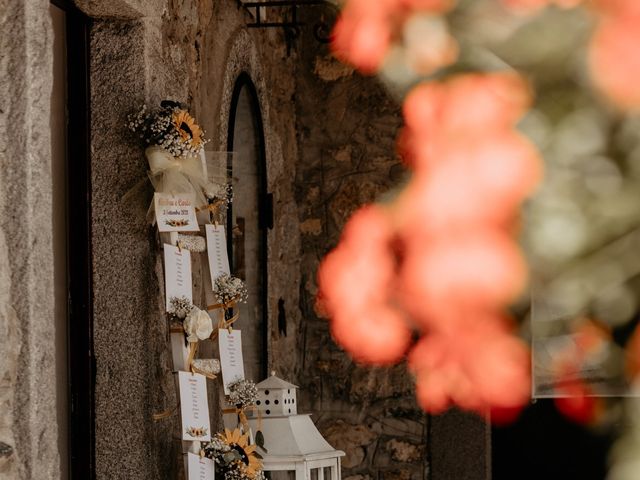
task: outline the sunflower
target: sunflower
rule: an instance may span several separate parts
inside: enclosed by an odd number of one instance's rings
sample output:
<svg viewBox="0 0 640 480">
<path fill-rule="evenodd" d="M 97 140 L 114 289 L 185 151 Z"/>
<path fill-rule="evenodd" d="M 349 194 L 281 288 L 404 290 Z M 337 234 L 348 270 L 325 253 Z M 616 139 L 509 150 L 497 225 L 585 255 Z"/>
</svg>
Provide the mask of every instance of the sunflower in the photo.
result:
<svg viewBox="0 0 640 480">
<path fill-rule="evenodd" d="M 262 470 L 262 462 L 255 456 L 256 445 L 249 445 L 249 438 L 248 434 L 242 434 L 239 429 L 235 429 L 232 431 L 225 429 L 224 434 L 219 434 L 221 439 L 240 455 L 240 459 L 244 466 L 243 470 L 249 478 L 253 479 Z"/>
<path fill-rule="evenodd" d="M 202 129 L 196 124 L 194 119 L 186 110 L 176 109 L 172 115 L 173 124 L 183 141 L 191 143 L 192 147 L 198 148 L 202 143 Z"/>
</svg>

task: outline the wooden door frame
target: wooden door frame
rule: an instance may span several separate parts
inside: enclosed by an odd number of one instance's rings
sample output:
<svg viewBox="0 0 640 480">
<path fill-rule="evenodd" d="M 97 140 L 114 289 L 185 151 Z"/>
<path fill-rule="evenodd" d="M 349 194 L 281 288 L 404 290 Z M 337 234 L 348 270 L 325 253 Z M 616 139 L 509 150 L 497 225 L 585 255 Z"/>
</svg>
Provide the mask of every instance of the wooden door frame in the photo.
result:
<svg viewBox="0 0 640 480">
<path fill-rule="evenodd" d="M 50 3 L 66 12 L 68 142 L 67 147 L 67 265 L 68 304 L 67 333 L 69 419 L 68 426 L 69 475 L 71 480 L 95 480 L 95 362 L 93 340 L 93 293 L 91 227 L 90 94 L 89 55 L 91 19 L 78 9 L 71 0 L 50 0 Z"/>
</svg>

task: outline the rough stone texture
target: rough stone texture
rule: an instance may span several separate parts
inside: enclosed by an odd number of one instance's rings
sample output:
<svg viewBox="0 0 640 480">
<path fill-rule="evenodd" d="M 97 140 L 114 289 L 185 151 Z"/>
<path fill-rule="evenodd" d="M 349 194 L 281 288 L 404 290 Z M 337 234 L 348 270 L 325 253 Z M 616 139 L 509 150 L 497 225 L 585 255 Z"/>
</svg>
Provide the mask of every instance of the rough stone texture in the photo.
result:
<svg viewBox="0 0 640 480">
<path fill-rule="evenodd" d="M 92 136 L 92 217 L 94 292 L 94 339 L 96 363 L 96 468 L 99 478 L 115 470 L 124 478 L 154 479 L 173 469 L 171 422 L 153 424 L 152 413 L 165 407 L 166 397 L 175 401 L 173 382 L 165 373 L 170 370 L 166 339 L 167 335 L 162 305 L 159 300 L 160 284 L 156 272 L 156 245 L 153 232 L 144 220 L 144 203 L 130 206 L 122 202 L 123 195 L 144 176 L 147 168 L 139 146 L 126 131 L 124 119 L 129 111 L 144 99 L 145 85 L 145 25 L 138 21 L 96 20 L 91 31 Z"/>
<path fill-rule="evenodd" d="M 401 441 L 393 438 L 391 441 L 387 442 L 386 447 L 390 454 L 392 459 L 395 461 L 410 463 L 420 462 L 424 457 L 424 449 L 422 446 L 413 444 L 409 442 Z"/>
<path fill-rule="evenodd" d="M 401 166 L 395 151 L 395 139 L 401 122 L 399 104 L 393 101 L 375 79 L 365 78 L 333 59 L 326 49 L 305 32 L 298 74 L 297 114 L 300 160 L 297 170 L 296 194 L 302 234 L 302 260 L 301 307 L 304 320 L 302 330 L 304 355 L 301 406 L 314 412 L 321 431 L 335 447 L 346 451 L 343 466 L 345 479 L 401 479 L 414 480 L 426 478 L 426 456 L 423 449 L 426 437 L 426 416 L 415 405 L 413 381 L 403 364 L 386 370 L 357 366 L 332 341 L 326 321 L 318 318 L 313 307 L 317 289 L 315 277 L 319 261 L 337 243 L 342 227 L 350 215 L 361 205 L 375 200 L 395 185 Z"/>
<path fill-rule="evenodd" d="M 0 478 L 15 480 L 58 478 L 60 471 L 57 440 L 54 306 L 51 213 L 51 177 L 49 120 L 52 64 L 50 53 L 52 37 L 47 1 L 1 0 L 0 6 L 0 87 L 3 93 L 0 108 L 0 206 L 4 214 L 0 218 L 0 378 L 0 442 L 12 449 L 0 457 Z"/>
</svg>

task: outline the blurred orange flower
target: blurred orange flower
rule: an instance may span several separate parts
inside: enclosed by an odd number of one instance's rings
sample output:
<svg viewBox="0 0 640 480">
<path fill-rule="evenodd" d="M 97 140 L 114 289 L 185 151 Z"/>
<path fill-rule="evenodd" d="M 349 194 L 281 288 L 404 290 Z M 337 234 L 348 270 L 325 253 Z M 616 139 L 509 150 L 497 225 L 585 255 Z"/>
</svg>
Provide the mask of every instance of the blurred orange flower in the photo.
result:
<svg viewBox="0 0 640 480">
<path fill-rule="evenodd" d="M 452 63 L 457 57 L 457 44 L 448 32 L 444 20 L 440 15 L 453 7 L 454 2 L 450 0 L 348 0 L 334 28 L 331 47 L 336 57 L 353 65 L 364 73 L 374 74 L 381 67 L 388 52 L 392 40 L 400 36 L 405 23 L 417 12 L 429 13 L 432 17 L 426 22 L 420 22 L 418 32 L 419 41 L 408 46 L 413 58 L 412 62 L 420 73 L 426 74 Z"/>
<path fill-rule="evenodd" d="M 618 10 L 606 10 L 615 13 L 601 20 L 591 41 L 589 57 L 589 63 L 593 80 L 596 86 L 612 101 L 619 107 L 629 110 L 640 110 L 640 91 L 638 84 L 640 77 L 640 55 L 637 50 L 637 46 L 640 42 L 640 11 L 633 14 L 627 14 L 625 10 L 619 10 L 626 13 L 618 13 Z M 640 9 L 637 2 L 635 8 Z"/>
<path fill-rule="evenodd" d="M 528 14 L 538 11 L 540 9 L 550 5 L 555 5 L 561 8 L 573 8 L 579 5 L 584 0 L 502 0 L 503 4 L 519 13 Z"/>
</svg>

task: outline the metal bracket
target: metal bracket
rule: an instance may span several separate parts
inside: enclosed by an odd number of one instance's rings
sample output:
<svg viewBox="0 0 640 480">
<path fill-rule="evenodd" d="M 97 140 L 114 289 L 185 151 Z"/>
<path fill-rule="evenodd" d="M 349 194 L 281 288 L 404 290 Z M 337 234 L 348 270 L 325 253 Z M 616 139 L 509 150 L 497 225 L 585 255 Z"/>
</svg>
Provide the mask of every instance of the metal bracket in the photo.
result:
<svg viewBox="0 0 640 480">
<path fill-rule="evenodd" d="M 245 25 L 249 28 L 283 28 L 289 50 L 294 41 L 300 36 L 301 31 L 301 27 L 306 25 L 299 20 L 299 7 L 322 6 L 331 8 L 335 16 L 337 16 L 338 8 L 336 4 L 328 0 L 272 0 L 250 1 L 237 0 L 239 8 L 243 8 L 253 15 L 254 21 Z M 290 13 L 287 20 L 273 22 L 267 21 L 263 17 L 262 8 L 273 8 L 282 9 L 289 8 Z M 324 19 L 319 19 L 318 23 L 314 26 L 314 35 L 317 40 L 322 43 L 328 43 L 330 28 Z"/>
</svg>

